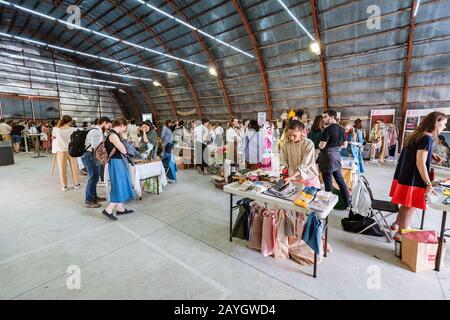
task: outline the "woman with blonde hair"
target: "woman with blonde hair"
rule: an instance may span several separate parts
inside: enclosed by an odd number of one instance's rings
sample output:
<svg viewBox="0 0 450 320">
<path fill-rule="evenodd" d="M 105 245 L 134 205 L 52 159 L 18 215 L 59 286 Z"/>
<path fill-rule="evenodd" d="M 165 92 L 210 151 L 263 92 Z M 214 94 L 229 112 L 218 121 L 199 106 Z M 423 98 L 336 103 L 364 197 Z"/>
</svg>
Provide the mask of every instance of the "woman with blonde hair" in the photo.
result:
<svg viewBox="0 0 450 320">
<path fill-rule="evenodd" d="M 69 163 L 71 170 L 74 185 L 73 187 L 75 190 L 80 188 L 79 177 L 79 171 L 78 166 L 77 159 L 70 156 L 68 150 L 68 146 L 70 141 L 70 137 L 76 129 L 71 127 L 72 119 L 69 115 L 64 115 L 58 122 L 56 127 L 52 129 L 53 150 L 56 154 L 60 177 L 61 188 L 64 192 L 68 190 L 67 170 L 67 163 Z"/>
<path fill-rule="evenodd" d="M 447 121 L 447 116 L 440 112 L 435 111 L 427 115 L 420 123 L 416 130 L 409 135 L 405 142 L 398 161 L 390 191 L 391 202 L 400 205 L 399 212 L 396 221 L 391 227 L 394 232 L 398 232 L 394 235 L 394 240 L 401 241 L 401 234 L 403 229 L 408 229 L 413 215 L 417 209 L 426 210 L 426 198 L 429 193 L 434 193 L 431 179 L 429 174 L 431 161 L 433 156 L 432 150 L 434 139 L 436 139 L 446 127 Z"/>
</svg>

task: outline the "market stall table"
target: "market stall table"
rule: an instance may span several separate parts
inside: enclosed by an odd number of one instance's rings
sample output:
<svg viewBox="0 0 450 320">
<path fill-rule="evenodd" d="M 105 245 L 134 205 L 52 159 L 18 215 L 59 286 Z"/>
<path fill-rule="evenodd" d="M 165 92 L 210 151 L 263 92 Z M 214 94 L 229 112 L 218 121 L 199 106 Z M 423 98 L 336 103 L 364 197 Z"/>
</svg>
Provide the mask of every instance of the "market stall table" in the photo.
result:
<svg viewBox="0 0 450 320">
<path fill-rule="evenodd" d="M 224 186 L 223 191 L 230 194 L 230 239 L 228 240 L 232 241 L 233 215 L 233 211 L 239 207 L 234 205 L 233 196 L 237 196 L 243 198 L 247 198 L 263 204 L 266 206 L 273 205 L 279 208 L 308 214 L 314 211 L 307 208 L 302 208 L 296 205 L 290 200 L 281 199 L 279 198 L 252 191 L 242 191 L 238 189 L 241 185 L 238 181 Z M 319 219 L 324 220 L 325 240 L 324 247 L 327 248 L 328 238 L 328 217 L 331 212 L 338 201 L 338 197 L 336 195 L 332 195 L 331 201 L 326 211 L 321 212 L 315 211 Z M 314 270 L 313 275 L 315 279 L 317 276 L 317 254 L 314 254 Z M 326 248 L 324 251 L 324 257 L 327 257 Z"/>
<path fill-rule="evenodd" d="M 148 163 L 136 164 L 133 166 L 130 165 L 129 168 L 130 177 L 133 188 L 140 200 L 142 200 L 142 192 L 141 181 L 151 178 L 156 178 L 158 187 L 157 192 L 158 196 L 162 191 L 164 186 L 168 185 L 165 169 L 161 161 L 154 161 Z M 105 168 L 105 181 L 109 181 L 108 170 L 107 165 Z"/>
</svg>

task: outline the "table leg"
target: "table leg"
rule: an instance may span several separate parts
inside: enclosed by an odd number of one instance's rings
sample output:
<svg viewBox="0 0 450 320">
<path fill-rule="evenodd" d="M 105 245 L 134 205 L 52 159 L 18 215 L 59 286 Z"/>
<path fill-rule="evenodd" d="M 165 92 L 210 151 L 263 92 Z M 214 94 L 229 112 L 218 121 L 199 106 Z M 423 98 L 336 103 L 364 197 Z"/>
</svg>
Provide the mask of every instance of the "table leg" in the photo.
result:
<svg viewBox="0 0 450 320">
<path fill-rule="evenodd" d="M 230 236 L 229 240 L 231 243 L 232 239 L 232 220 L 233 204 L 233 194 L 230 193 L 230 223 L 229 228 Z"/>
<path fill-rule="evenodd" d="M 443 247 L 445 235 L 445 228 L 447 215 L 447 211 L 443 211 L 441 226 L 441 228 L 439 242 L 436 259 L 436 264 L 435 269 L 436 271 L 440 271 L 440 267 L 442 254 Z"/>
<path fill-rule="evenodd" d="M 327 257 L 327 253 L 328 237 L 328 215 L 325 220 L 325 242 L 324 253 L 324 257 Z"/>
<path fill-rule="evenodd" d="M 157 182 L 157 195 L 160 195 L 160 189 L 159 191 L 160 186 L 159 181 L 159 176 L 156 176 Z"/>
<path fill-rule="evenodd" d="M 316 278 L 317 278 L 317 255 L 318 254 L 314 253 L 314 266 L 313 277 Z"/>
<path fill-rule="evenodd" d="M 423 230 L 424 226 L 425 212 L 425 210 L 423 210 L 422 213 L 421 224 L 420 229 Z"/>
</svg>

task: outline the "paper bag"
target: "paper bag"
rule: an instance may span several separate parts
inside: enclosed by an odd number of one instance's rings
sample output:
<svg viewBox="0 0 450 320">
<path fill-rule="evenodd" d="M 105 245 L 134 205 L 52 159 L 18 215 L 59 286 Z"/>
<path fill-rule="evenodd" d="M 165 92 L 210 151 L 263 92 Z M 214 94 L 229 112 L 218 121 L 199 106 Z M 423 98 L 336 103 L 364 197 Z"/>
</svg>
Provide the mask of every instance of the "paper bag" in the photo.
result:
<svg viewBox="0 0 450 320">
<path fill-rule="evenodd" d="M 418 272 L 435 269 L 437 255 L 438 243 L 423 243 L 419 242 L 415 239 L 411 239 L 403 236 L 402 241 L 402 262 L 410 268 L 414 272 Z M 446 242 L 444 238 L 444 242 L 442 250 L 441 266 L 442 268 L 443 264 L 446 248 Z"/>
</svg>

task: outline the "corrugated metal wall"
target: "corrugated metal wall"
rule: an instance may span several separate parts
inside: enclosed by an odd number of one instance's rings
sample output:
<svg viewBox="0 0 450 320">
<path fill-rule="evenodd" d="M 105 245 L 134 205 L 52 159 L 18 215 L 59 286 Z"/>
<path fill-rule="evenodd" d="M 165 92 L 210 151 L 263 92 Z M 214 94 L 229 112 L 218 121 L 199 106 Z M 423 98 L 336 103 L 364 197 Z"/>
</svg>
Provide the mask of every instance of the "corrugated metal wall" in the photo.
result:
<svg viewBox="0 0 450 320">
<path fill-rule="evenodd" d="M 395 108 L 400 119 L 412 0 L 316 0 L 321 38 L 324 45 L 324 56 L 328 83 L 329 107 L 341 112 L 343 118 L 354 116 L 369 116 L 370 110 Z M 276 0 L 240 0 L 257 40 L 266 70 L 274 118 L 278 117 L 282 111 L 293 108 L 306 108 L 311 118 L 322 112 L 324 105 L 321 69 L 318 57 L 309 50 L 311 41 Z M 154 105 L 160 119 L 175 118 L 172 108 L 182 112 L 194 111 L 196 106 L 193 93 L 189 88 L 180 68 L 171 59 L 141 51 L 139 56 L 129 46 L 78 31 L 69 31 L 63 26 L 33 17 L 28 21 L 28 14 L 7 9 L 1 18 L 16 33 L 35 25 L 42 26 L 35 38 L 46 41 L 47 34 L 71 48 L 144 65 L 151 64 L 163 70 L 178 72 L 178 76 L 161 75 L 165 88 L 156 88 L 147 82 L 142 84 L 148 95 L 144 95 L 141 87 L 134 86 L 126 97 L 128 109 L 148 112 Z M 162 51 L 161 44 L 147 31 L 150 27 L 172 51 L 176 56 L 210 66 L 210 58 L 190 29 L 134 1 L 86 0 L 80 3 L 84 27 L 115 34 L 131 42 Z M 256 61 L 210 39 L 202 37 L 224 80 L 224 86 L 205 69 L 187 64 L 183 64 L 199 97 L 201 109 L 205 116 L 213 120 L 226 120 L 229 116 L 225 93 L 229 95 L 232 111 L 240 118 L 256 117 L 256 112 L 267 110 L 261 74 Z M 416 19 L 416 26 L 408 102 L 408 108 L 426 108 L 448 106 L 450 79 L 450 0 L 422 0 Z M 242 20 L 231 0 L 151 0 L 153 4 L 226 42 L 255 55 Z M 314 35 L 311 0 L 283 0 L 310 32 Z M 28 0 L 24 5 L 59 18 L 67 17 L 66 7 L 76 1 L 63 0 L 55 7 L 51 0 L 34 1 Z M 370 29 L 366 23 L 371 15 L 367 8 L 375 4 L 380 10 L 380 29 Z M 124 72 L 116 63 L 101 63 L 106 71 Z M 149 71 L 132 69 L 134 75 L 155 78 L 155 74 Z M 183 119 L 199 118 L 194 114 Z M 168 95 L 173 97 L 173 106 Z M 177 13 L 176 6 L 183 14 Z"/>
<path fill-rule="evenodd" d="M 5 94 L 15 94 L 29 96 L 35 96 L 54 97 L 60 99 L 61 113 L 70 115 L 78 122 L 94 120 L 100 116 L 105 116 L 113 118 L 123 115 L 116 101 L 108 89 L 89 87 L 73 84 L 58 84 L 23 78 L 19 76 L 43 76 L 54 79 L 54 75 L 43 74 L 39 72 L 26 70 L 14 67 L 14 65 L 30 67 L 36 69 L 42 69 L 53 71 L 65 73 L 90 77 L 96 77 L 88 73 L 70 68 L 11 58 L 0 55 L 0 63 L 9 64 L 10 67 L 0 66 L 0 71 L 8 72 L 10 76 L 0 76 L 0 95 Z M 52 54 L 44 50 L 18 43 L 7 41 L 0 41 L 0 50 L 3 52 L 18 55 L 24 54 L 25 56 L 53 62 L 75 65 L 58 55 L 53 59 Z M 77 78 L 59 77 L 61 79 L 78 82 Z"/>
</svg>

